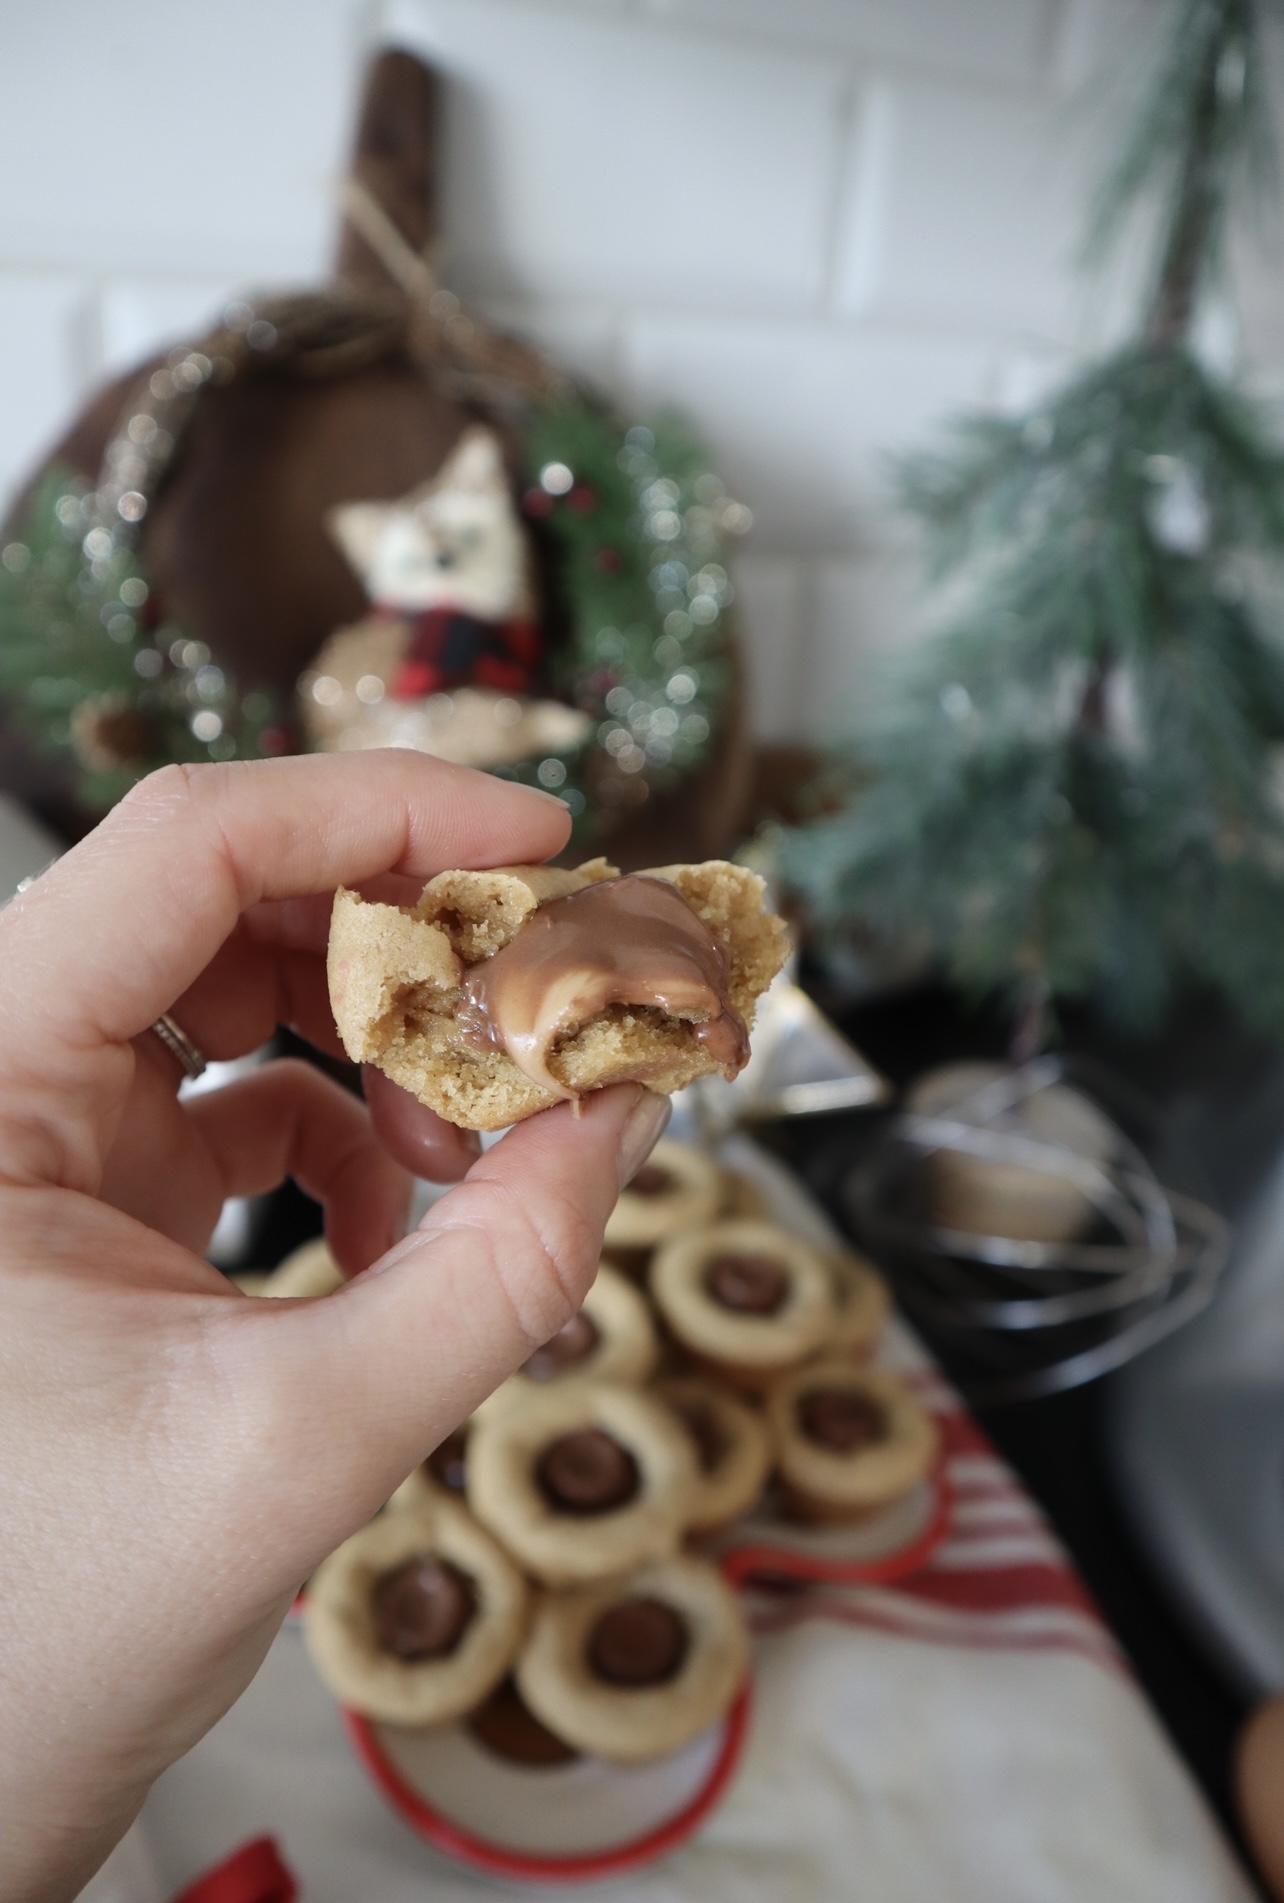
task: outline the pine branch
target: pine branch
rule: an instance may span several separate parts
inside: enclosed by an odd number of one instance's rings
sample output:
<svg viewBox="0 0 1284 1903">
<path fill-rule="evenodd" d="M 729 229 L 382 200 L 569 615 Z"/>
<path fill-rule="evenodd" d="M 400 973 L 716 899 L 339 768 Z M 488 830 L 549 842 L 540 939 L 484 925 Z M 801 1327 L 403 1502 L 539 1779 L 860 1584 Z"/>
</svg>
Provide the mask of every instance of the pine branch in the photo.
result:
<svg viewBox="0 0 1284 1903">
<path fill-rule="evenodd" d="M 1135 127 L 1100 195 L 1088 242 L 1089 259 L 1099 260 L 1140 205 L 1149 202 L 1159 207 L 1158 259 L 1143 332 L 1153 345 L 1169 348 L 1187 340 L 1200 298 L 1222 266 L 1226 231 L 1232 209 L 1253 190 L 1262 195 L 1277 182 L 1277 153 L 1265 74 L 1267 35 L 1278 10 L 1274 0 L 1180 0 L 1169 52 Z"/>
</svg>

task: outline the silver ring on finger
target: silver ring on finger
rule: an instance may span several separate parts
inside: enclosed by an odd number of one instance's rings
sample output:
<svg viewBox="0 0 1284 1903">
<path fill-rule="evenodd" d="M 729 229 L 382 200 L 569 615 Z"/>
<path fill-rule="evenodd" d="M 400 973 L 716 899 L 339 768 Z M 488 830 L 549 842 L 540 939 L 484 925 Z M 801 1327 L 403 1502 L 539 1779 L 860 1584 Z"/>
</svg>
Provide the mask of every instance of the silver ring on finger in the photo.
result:
<svg viewBox="0 0 1284 1903">
<path fill-rule="evenodd" d="M 207 1067 L 207 1058 L 170 1015 L 163 1014 L 149 1028 L 179 1064 L 187 1079 L 193 1081 L 201 1076 Z"/>
</svg>

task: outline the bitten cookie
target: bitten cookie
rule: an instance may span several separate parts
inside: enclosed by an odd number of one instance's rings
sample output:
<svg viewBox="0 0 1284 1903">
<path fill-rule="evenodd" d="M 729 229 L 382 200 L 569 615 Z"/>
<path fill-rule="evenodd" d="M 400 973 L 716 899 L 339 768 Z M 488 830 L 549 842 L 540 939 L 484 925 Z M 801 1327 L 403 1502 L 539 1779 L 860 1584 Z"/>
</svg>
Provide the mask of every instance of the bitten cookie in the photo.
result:
<svg viewBox="0 0 1284 1903">
<path fill-rule="evenodd" d="M 447 1120 L 471 1129 L 496 1129 L 611 1082 L 638 1081 L 666 1094 L 717 1070 L 733 1076 L 746 1060 L 755 1003 L 786 959 L 784 923 L 764 909 L 762 880 L 744 869 L 720 860 L 621 877 L 601 859 L 572 871 L 539 866 L 447 872 L 430 881 L 413 909 L 370 903 L 343 889 L 335 895 L 328 964 L 331 1001 L 342 1042 L 353 1061 L 372 1063 Z"/>
</svg>

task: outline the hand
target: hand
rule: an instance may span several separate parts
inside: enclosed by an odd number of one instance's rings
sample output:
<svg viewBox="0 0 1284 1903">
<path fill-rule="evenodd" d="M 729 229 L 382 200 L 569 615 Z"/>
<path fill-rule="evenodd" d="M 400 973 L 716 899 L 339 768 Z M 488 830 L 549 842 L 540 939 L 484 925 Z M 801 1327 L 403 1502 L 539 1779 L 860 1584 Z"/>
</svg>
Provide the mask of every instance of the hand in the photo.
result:
<svg viewBox="0 0 1284 1903">
<path fill-rule="evenodd" d="M 152 1780 L 223 1713 L 253 1676 L 300 1582 L 494 1386 L 576 1309 L 592 1276 L 609 1207 L 662 1129 L 667 1103 L 630 1085 L 531 1118 L 486 1155 L 386 1085 L 375 1093 L 375 1123 L 404 1160 L 461 1183 L 401 1242 L 409 1180 L 381 1147 L 365 1108 L 303 1065 L 273 1064 L 236 1086 L 177 1104 L 178 1066 L 147 1027 L 167 1010 L 211 1057 L 254 1050 L 280 1021 L 333 1049 L 322 956 L 331 895 L 341 882 L 378 897 L 414 890 L 440 868 L 541 860 L 565 844 L 561 803 L 402 751 L 162 772 L 147 781 L 0 917 L 0 1824 L 0 1892 L 8 1903 L 48 1903 L 74 1894 L 133 1817 Z M 290 1172 L 326 1204 L 327 1233 L 345 1270 L 375 1267 L 323 1302 L 248 1300 L 199 1257 L 224 1196 L 264 1190 Z"/>
</svg>

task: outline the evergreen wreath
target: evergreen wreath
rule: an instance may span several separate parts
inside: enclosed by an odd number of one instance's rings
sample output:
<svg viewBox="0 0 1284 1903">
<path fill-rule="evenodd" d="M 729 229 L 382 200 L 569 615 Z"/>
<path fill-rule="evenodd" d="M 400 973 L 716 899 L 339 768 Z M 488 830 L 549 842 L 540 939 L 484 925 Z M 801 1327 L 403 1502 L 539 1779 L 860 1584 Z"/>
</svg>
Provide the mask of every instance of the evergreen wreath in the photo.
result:
<svg viewBox="0 0 1284 1903">
<path fill-rule="evenodd" d="M 481 408 L 518 409 L 523 443 L 524 515 L 545 548 L 567 635 L 550 656 L 547 691 L 590 714 L 593 724 L 577 749 L 494 770 L 553 792 L 566 802 L 582 841 L 707 763 L 731 690 L 725 542 L 748 525 L 748 510 L 728 497 L 687 428 L 673 419 L 628 424 L 524 349 L 493 337 L 441 292 L 424 307 L 327 294 L 232 306 L 207 339 L 171 352 L 109 446 L 96 489 L 56 467 L 46 473 L 0 556 L 0 690 L 38 746 L 71 764 L 78 799 L 93 814 L 107 810 L 142 775 L 168 762 L 249 758 L 289 751 L 297 744 L 292 711 L 253 684 L 240 684 L 190 630 L 158 619 L 138 547 L 139 530 L 203 388 L 273 367 L 303 376 L 331 376 L 398 350 Z"/>
</svg>

